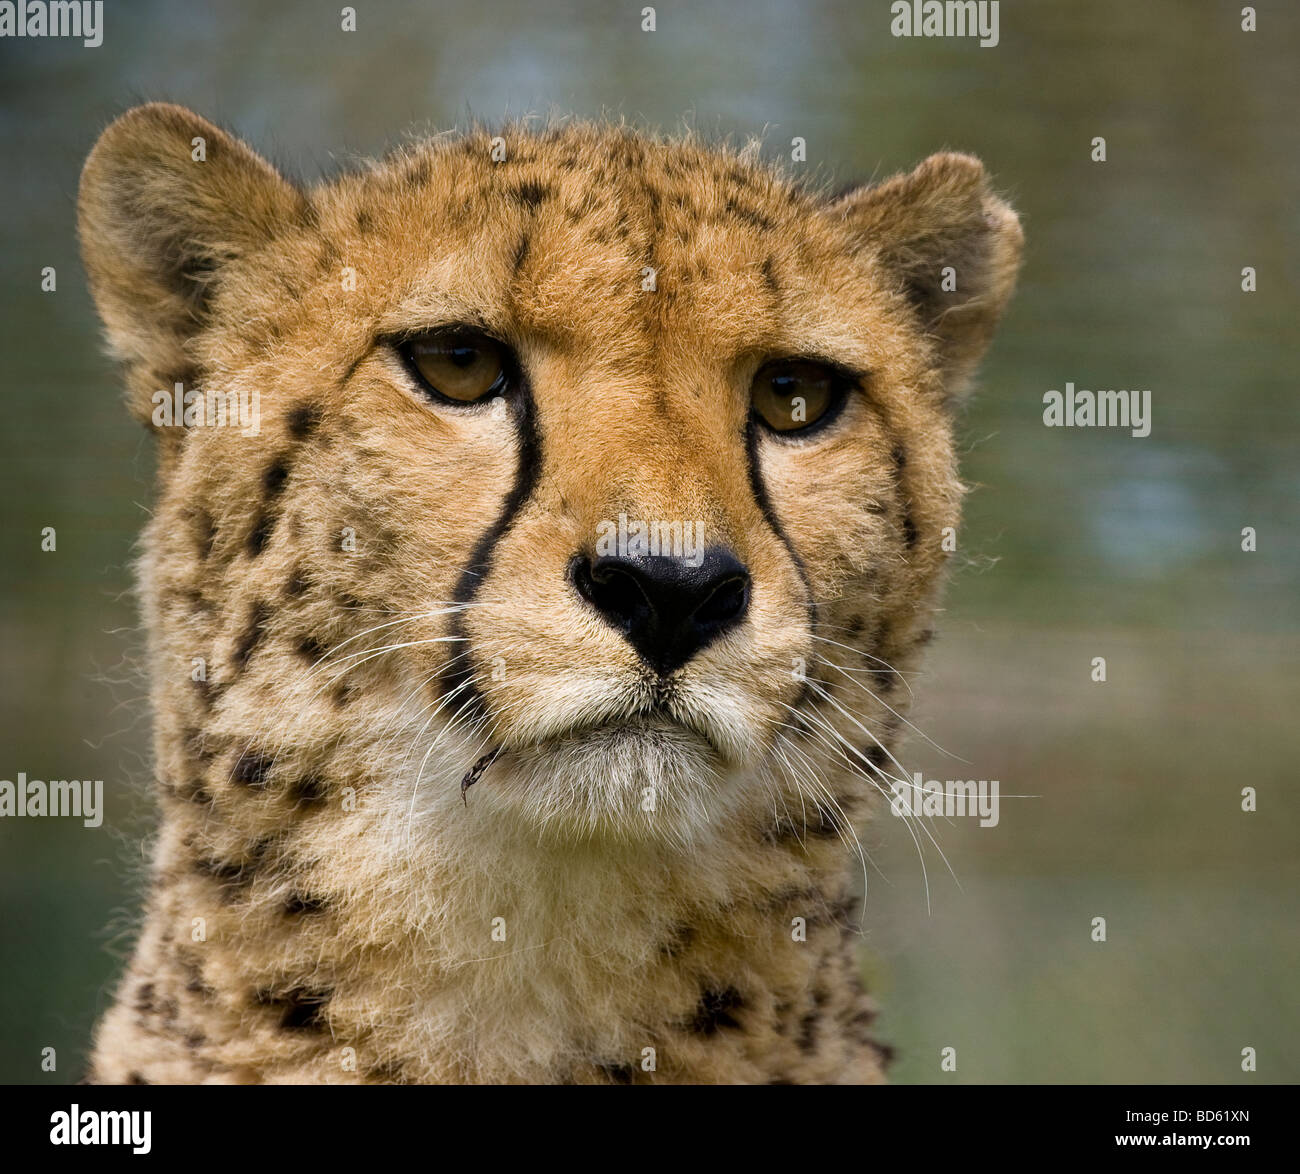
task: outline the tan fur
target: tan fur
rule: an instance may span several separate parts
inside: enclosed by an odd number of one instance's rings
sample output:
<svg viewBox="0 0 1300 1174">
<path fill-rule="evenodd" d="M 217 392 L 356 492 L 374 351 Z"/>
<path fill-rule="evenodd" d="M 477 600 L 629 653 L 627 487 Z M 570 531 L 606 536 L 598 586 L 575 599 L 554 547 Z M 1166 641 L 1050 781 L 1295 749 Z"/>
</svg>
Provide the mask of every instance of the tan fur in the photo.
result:
<svg viewBox="0 0 1300 1174">
<path fill-rule="evenodd" d="M 486 131 L 432 140 L 301 191 L 242 145 L 186 110 L 157 104 L 130 111 L 107 129 L 85 167 L 79 225 L 89 277 L 136 414 L 147 421 L 160 388 L 258 389 L 260 434 L 229 427 L 159 428 L 158 506 L 145 535 L 139 580 L 151 644 L 161 822 L 143 931 L 118 996 L 97 1032 L 92 1078 L 102 1081 L 878 1081 L 883 1063 L 856 968 L 853 827 L 898 769 L 875 743 L 895 744 L 907 695 L 896 686 L 927 637 L 942 561 L 940 529 L 957 525 L 960 499 L 949 410 L 985 347 L 1015 279 L 1021 230 L 972 157 L 936 155 L 911 174 L 833 200 L 729 150 L 588 124 L 506 128 L 501 162 Z M 688 661 L 665 696 L 618 633 L 594 617 L 566 579 L 566 562 L 622 510 L 634 518 L 698 519 L 750 567 L 754 600 L 745 624 Z M 469 607 L 448 609 L 476 545 L 501 515 L 522 458 L 519 422 L 506 411 L 445 409 L 425 401 L 381 338 L 449 323 L 473 323 L 512 344 L 528 373 L 540 459 L 532 488 L 495 544 Z M 802 442 L 760 438 L 754 450 L 772 519 L 751 485 L 745 444 L 750 379 L 770 356 L 812 356 L 869 374 L 833 427 Z M 482 707 L 461 713 L 438 686 L 449 665 L 471 673 Z M 503 751 L 461 802 L 461 778 L 492 747 Z M 640 716 L 657 697 L 672 714 L 649 729 Z M 958 292 L 940 290 L 944 265 L 957 268 Z"/>
</svg>

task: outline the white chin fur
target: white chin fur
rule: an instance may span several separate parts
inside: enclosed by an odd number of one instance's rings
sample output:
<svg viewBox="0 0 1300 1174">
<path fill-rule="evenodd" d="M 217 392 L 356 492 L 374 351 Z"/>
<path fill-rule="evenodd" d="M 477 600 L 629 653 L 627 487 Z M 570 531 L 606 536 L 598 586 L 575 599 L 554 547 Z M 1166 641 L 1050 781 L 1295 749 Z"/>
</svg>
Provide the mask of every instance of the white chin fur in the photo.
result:
<svg viewBox="0 0 1300 1174">
<path fill-rule="evenodd" d="M 726 775 L 716 754 L 701 737 L 681 727 L 664 722 L 643 722 L 603 727 L 505 755 L 486 781 L 492 793 L 492 804 L 505 803 L 544 831 L 582 838 L 602 836 L 636 840 L 662 838 L 688 844 L 707 827 L 725 801 Z"/>
</svg>

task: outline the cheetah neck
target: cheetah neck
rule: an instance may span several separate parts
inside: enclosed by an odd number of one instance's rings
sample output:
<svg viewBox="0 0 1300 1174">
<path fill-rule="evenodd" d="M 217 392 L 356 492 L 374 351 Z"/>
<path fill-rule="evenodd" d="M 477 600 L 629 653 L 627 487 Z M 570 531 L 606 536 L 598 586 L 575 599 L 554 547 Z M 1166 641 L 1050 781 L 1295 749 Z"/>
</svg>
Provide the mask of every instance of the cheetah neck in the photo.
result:
<svg viewBox="0 0 1300 1174">
<path fill-rule="evenodd" d="M 791 1081 L 879 1078 L 881 1053 L 867 1033 L 874 1012 L 858 981 L 853 954 L 858 928 L 846 851 L 823 811 L 797 828 L 792 821 L 716 828 L 687 846 L 644 840 L 549 838 L 453 785 L 420 807 L 382 774 L 361 777 L 345 751 L 332 780 L 327 770 L 302 779 L 282 759 L 246 761 L 246 750 L 232 762 L 229 785 L 188 788 L 164 776 L 164 812 L 146 921 L 131 970 L 98 1038 L 96 1078 L 183 1081 Z M 169 741 L 161 758 L 191 780 L 214 777 L 213 735 Z M 509 785 L 495 767 L 477 788 Z M 236 801 L 261 809 L 257 822 Z"/>
</svg>

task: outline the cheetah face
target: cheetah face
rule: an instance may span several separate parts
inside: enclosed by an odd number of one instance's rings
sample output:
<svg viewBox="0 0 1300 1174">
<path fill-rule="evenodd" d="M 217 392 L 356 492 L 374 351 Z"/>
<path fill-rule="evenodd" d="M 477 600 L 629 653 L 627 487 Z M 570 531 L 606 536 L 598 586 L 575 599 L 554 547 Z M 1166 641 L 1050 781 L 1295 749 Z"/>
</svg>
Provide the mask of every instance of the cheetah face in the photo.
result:
<svg viewBox="0 0 1300 1174">
<path fill-rule="evenodd" d="M 399 773 L 459 802 L 463 780 L 486 811 L 582 834 L 685 834 L 742 811 L 760 812 L 834 771 L 857 771 L 864 789 L 876 781 L 858 760 L 897 723 L 896 670 L 919 640 L 960 496 L 951 443 L 951 406 L 985 347 L 1013 283 L 1021 232 L 973 158 L 937 155 L 910 174 L 832 200 L 738 154 L 587 125 L 436 140 L 305 190 L 290 185 L 239 142 L 178 107 L 150 106 L 123 116 L 101 139 L 82 180 L 81 229 L 91 281 L 116 354 L 126 362 L 134 406 L 160 433 L 162 494 L 146 582 L 176 656 L 210 640 L 214 723 L 247 740 L 250 712 L 284 745 L 351 738 Z M 155 393 L 177 384 L 257 402 L 260 428 L 166 426 Z"/>
</svg>

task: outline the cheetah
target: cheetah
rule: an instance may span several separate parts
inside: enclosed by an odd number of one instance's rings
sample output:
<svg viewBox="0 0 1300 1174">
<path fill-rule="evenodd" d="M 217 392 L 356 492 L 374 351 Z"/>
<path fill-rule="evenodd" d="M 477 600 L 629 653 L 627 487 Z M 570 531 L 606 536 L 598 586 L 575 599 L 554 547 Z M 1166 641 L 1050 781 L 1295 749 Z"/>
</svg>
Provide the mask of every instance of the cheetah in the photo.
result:
<svg viewBox="0 0 1300 1174">
<path fill-rule="evenodd" d="M 900 686 L 927 641 L 962 492 L 954 453 L 953 416 L 1016 282 L 1021 225 L 974 157 L 944 152 L 889 180 L 833 193 L 744 148 L 566 119 L 474 129 L 413 142 L 309 186 L 291 182 L 242 142 L 184 108 L 156 103 L 129 110 L 104 131 L 83 168 L 77 220 L 88 280 L 134 414 L 157 439 L 157 501 L 141 542 L 137 579 L 148 649 L 159 821 L 138 942 L 94 1040 L 89 1080 L 106 1083 L 879 1083 L 889 1057 L 859 972 L 858 828 L 895 777 L 908 691 Z"/>
</svg>

